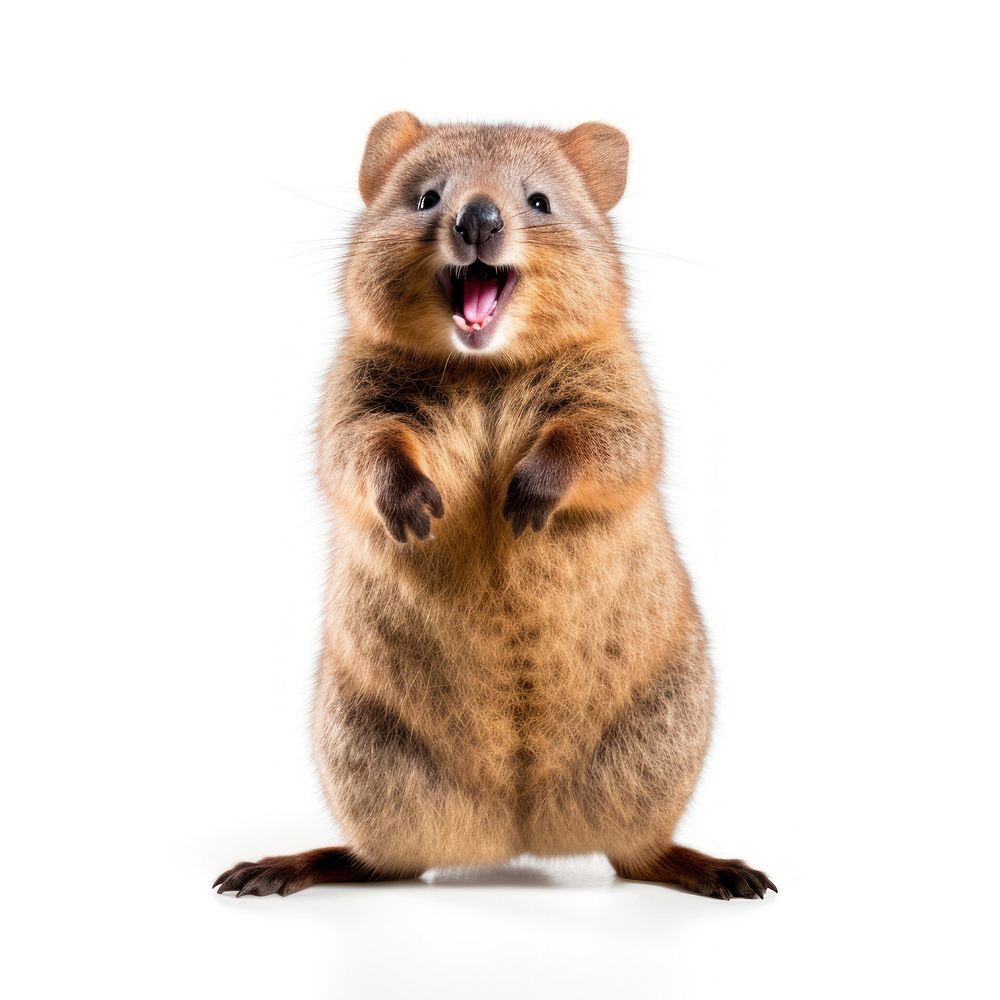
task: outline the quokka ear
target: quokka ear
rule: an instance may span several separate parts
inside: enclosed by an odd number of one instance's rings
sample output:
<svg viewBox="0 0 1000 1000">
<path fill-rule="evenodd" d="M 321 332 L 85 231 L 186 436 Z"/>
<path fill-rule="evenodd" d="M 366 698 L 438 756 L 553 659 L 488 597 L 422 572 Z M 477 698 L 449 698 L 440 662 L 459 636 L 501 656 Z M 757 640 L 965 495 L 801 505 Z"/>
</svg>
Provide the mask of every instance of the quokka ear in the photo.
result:
<svg viewBox="0 0 1000 1000">
<path fill-rule="evenodd" d="M 385 182 L 393 166 L 404 153 L 415 144 L 425 131 L 425 126 L 413 115 L 407 112 L 396 112 L 387 115 L 378 120 L 369 133 L 359 175 L 360 192 L 365 203 L 370 204 Z"/>
<path fill-rule="evenodd" d="M 566 154 L 582 174 L 592 199 L 600 210 L 608 211 L 620 200 L 626 185 L 629 146 L 626 137 L 620 130 L 604 123 L 588 122 L 560 135 L 560 141 Z"/>
</svg>

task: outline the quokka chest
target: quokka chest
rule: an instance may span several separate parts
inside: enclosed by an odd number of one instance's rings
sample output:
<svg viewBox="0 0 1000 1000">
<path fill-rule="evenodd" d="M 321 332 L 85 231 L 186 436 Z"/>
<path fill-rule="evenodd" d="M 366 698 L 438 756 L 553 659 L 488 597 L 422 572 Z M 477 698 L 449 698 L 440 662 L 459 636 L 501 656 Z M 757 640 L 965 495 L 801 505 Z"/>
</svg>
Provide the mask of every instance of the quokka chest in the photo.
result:
<svg viewBox="0 0 1000 1000">
<path fill-rule="evenodd" d="M 541 410 L 527 401 L 493 391 L 458 388 L 422 412 L 424 426 L 421 438 L 429 474 L 445 498 L 446 516 L 453 526 L 480 527 L 493 509 L 499 510 L 515 467 L 529 450 L 543 421 Z"/>
<path fill-rule="evenodd" d="M 346 395 L 354 397 L 359 412 L 396 416 L 416 430 L 429 467 L 426 471 L 442 487 L 448 483 L 457 489 L 483 489 L 511 471 L 533 442 L 546 417 L 552 413 L 555 395 L 572 396 L 570 386 L 546 366 L 521 372 L 424 369 L 402 366 L 394 356 L 367 358 L 356 363 L 351 371 Z M 561 398 L 558 405 L 564 405 L 570 400 Z"/>
</svg>

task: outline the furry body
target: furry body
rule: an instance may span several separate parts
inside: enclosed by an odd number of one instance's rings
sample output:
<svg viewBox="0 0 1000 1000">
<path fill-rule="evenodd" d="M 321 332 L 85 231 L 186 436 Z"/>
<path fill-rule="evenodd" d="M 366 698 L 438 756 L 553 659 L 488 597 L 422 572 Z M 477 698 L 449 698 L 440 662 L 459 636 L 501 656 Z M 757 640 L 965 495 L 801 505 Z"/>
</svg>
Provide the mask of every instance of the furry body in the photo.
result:
<svg viewBox="0 0 1000 1000">
<path fill-rule="evenodd" d="M 330 803 L 362 858 L 389 869 L 498 861 L 526 851 L 543 854 L 598 851 L 623 857 L 669 835 L 694 784 L 709 732 L 710 679 L 700 624 L 655 493 L 660 448 L 651 400 L 632 358 L 595 350 L 562 363 L 545 363 L 512 373 L 454 365 L 449 372 L 400 370 L 398 354 L 346 359 L 332 373 L 323 420 L 324 481 L 338 484 L 342 439 L 359 420 L 391 427 L 403 419 L 448 507 L 429 544 L 399 546 L 384 530 L 371 505 L 349 506 L 334 538 L 336 558 L 316 710 L 317 759 Z M 605 431 L 609 452 L 634 464 L 629 501 L 620 511 L 558 513 L 546 530 L 515 537 L 501 514 L 508 482 L 547 420 L 577 421 L 573 409 L 602 407 L 611 406 Z M 404 417 L 376 412 L 386 392 L 414 410 Z"/>
</svg>

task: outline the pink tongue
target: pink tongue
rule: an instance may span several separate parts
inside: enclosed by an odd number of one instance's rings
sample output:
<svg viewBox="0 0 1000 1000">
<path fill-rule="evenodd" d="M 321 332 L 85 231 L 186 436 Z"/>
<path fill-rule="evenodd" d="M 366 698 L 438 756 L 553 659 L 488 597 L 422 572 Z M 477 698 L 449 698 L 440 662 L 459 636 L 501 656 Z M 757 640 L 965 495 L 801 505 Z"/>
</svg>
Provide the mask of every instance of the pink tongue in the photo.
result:
<svg viewBox="0 0 1000 1000">
<path fill-rule="evenodd" d="M 468 275 L 464 283 L 464 318 L 469 325 L 476 323 L 482 325 L 488 315 L 493 304 L 498 298 L 498 282 L 496 276 L 491 276 L 484 278 Z"/>
</svg>

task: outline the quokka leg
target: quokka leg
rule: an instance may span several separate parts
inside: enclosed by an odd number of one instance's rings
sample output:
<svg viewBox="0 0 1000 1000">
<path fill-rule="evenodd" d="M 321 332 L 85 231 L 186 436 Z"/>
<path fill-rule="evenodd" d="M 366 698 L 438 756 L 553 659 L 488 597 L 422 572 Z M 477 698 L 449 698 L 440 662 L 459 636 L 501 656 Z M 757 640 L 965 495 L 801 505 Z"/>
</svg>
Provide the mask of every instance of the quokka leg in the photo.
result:
<svg viewBox="0 0 1000 1000">
<path fill-rule="evenodd" d="M 625 861 L 609 858 L 619 877 L 628 879 L 672 884 L 692 893 L 727 900 L 734 898 L 762 898 L 767 889 L 777 892 L 777 888 L 766 874 L 750 867 L 741 860 L 716 858 L 678 845 L 672 845 L 663 851 L 642 859 Z"/>
<path fill-rule="evenodd" d="M 264 858 L 257 862 L 241 862 L 221 874 L 214 884 L 220 894 L 235 890 L 236 896 L 251 895 L 262 896 L 276 893 L 285 896 L 317 884 L 328 883 L 352 883 L 396 880 L 417 878 L 421 871 L 397 872 L 380 871 L 360 860 L 345 846 L 318 849 L 297 854 Z"/>
</svg>

